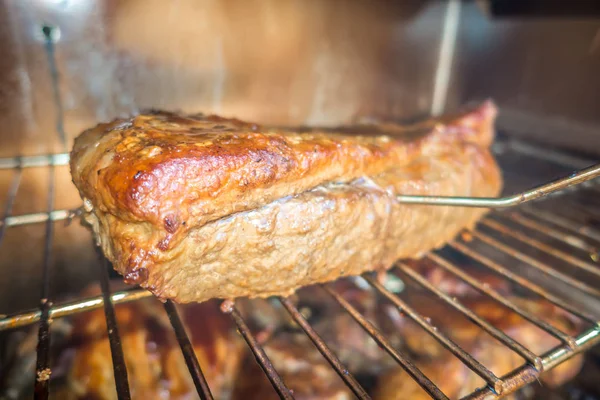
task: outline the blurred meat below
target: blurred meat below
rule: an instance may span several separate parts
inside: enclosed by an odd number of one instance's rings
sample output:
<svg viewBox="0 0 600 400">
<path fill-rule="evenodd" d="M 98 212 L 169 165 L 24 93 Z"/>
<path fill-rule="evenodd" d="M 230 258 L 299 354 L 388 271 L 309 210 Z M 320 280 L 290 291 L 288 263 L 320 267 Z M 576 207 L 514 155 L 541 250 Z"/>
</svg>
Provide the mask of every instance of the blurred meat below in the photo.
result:
<svg viewBox="0 0 600 400">
<path fill-rule="evenodd" d="M 169 320 L 160 302 L 152 298 L 132 303 L 117 305 L 115 309 L 133 398 L 183 399 L 194 395 L 195 389 Z M 325 291 L 318 287 L 310 287 L 302 290 L 291 300 L 349 371 L 375 399 L 430 398 L 362 329 Z M 278 301 L 241 299 L 236 302 L 237 307 L 296 399 L 351 399 L 352 393 Z M 276 399 L 277 395 L 242 339 L 236 332 L 229 316 L 219 311 L 219 302 L 177 306 L 195 351 L 215 399 Z M 463 396 L 484 385 L 482 380 L 396 308 L 376 296 L 373 291 L 361 288 L 360 278 L 337 281 L 332 287 L 381 330 L 396 348 L 409 356 L 423 372 L 451 398 Z M 99 309 L 73 317 L 71 329 L 64 329 L 64 319 L 57 326 L 64 336 L 53 367 L 52 380 L 60 399 L 116 399 L 112 360 L 103 309 Z M 414 285 L 407 284 L 401 296 L 432 323 L 500 377 L 523 364 L 524 360 L 460 315 Z M 492 324 L 537 354 L 542 354 L 557 345 L 558 341 L 493 301 L 472 293 L 457 299 Z M 581 323 L 553 306 L 540 301 L 510 296 L 512 301 L 571 335 L 581 330 Z M 567 382 L 580 370 L 583 356 L 579 356 L 542 375 L 541 383 L 550 390 Z M 532 385 L 518 392 L 518 399 L 545 398 L 534 395 L 540 388 Z M 450 293 L 462 291 L 460 282 L 447 276 L 443 283 Z M 98 288 L 91 288 L 84 295 L 98 294 Z M 29 345 L 29 351 L 34 360 L 35 348 Z M 509 288 L 499 285 L 499 289 L 510 292 Z"/>
</svg>

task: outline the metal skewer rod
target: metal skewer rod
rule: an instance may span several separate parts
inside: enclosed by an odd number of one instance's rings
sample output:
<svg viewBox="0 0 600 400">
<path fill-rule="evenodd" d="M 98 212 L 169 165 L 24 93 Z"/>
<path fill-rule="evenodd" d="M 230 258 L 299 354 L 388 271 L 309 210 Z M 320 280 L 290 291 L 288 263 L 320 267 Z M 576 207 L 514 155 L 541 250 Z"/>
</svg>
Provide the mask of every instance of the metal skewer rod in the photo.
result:
<svg viewBox="0 0 600 400">
<path fill-rule="evenodd" d="M 537 199 L 566 188 L 591 180 L 600 176 L 600 164 L 596 164 L 592 166 L 574 173 L 568 176 L 514 195 L 499 198 L 479 197 L 428 196 L 412 195 L 399 195 L 395 198 L 401 203 L 427 205 L 450 206 L 475 207 L 488 208 L 506 208 L 518 205 Z"/>
</svg>

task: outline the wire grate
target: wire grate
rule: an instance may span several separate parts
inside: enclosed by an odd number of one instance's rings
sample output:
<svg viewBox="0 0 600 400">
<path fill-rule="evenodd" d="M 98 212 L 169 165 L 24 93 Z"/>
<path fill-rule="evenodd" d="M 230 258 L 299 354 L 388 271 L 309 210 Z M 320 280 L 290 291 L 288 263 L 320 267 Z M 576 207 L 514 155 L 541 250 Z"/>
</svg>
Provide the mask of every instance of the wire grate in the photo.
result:
<svg viewBox="0 0 600 400">
<path fill-rule="evenodd" d="M 202 400 L 212 400 L 213 396 L 193 349 L 192 345 L 179 316 L 178 312 L 174 305 L 171 301 L 166 301 L 164 306 L 176 335 L 185 359 L 186 364 L 191 373 L 194 384 L 198 394 Z"/>
<path fill-rule="evenodd" d="M 115 380 L 116 389 L 120 399 L 127 400 L 131 398 L 128 382 L 127 371 L 119 334 L 118 326 L 112 302 L 110 298 L 110 293 L 108 271 L 109 263 L 102 257 L 102 262 L 98 264 L 99 268 L 100 281 L 102 293 L 103 304 L 106 320 L 107 329 L 113 365 L 113 369 Z"/>
<path fill-rule="evenodd" d="M 465 256 L 522 288 L 552 303 L 588 323 L 589 327 L 578 335 L 571 336 L 516 304 L 504 295 L 469 275 L 444 250 L 427 254 L 426 259 L 485 295 L 491 298 L 560 340 L 561 345 L 544 354 L 537 354 L 489 323 L 482 317 L 432 284 L 419 270 L 417 261 L 401 262 L 388 273 L 402 278 L 407 277 L 497 339 L 509 350 L 521 356 L 526 363 L 505 376 L 496 376 L 476 359 L 434 326 L 399 296 L 391 292 L 369 273 L 363 276 L 370 286 L 397 307 L 439 343 L 448 349 L 474 372 L 484 379 L 487 385 L 464 399 L 496 398 L 513 392 L 520 387 L 539 378 L 541 373 L 600 342 L 600 313 L 581 309 L 563 297 L 548 290 L 483 253 L 475 244 L 482 244 L 507 257 L 526 264 L 558 282 L 593 298 L 600 298 L 600 291 L 588 280 L 577 278 L 557 270 L 537 257 L 538 253 L 557 260 L 591 277 L 600 277 L 600 266 L 594 256 L 600 243 L 600 230 L 577 221 L 579 217 L 598 215 L 597 211 L 574 195 L 582 191 L 575 191 L 565 196 L 580 207 L 574 215 L 558 208 L 558 215 L 543 202 L 535 207 L 529 204 L 507 212 L 493 212 L 467 237 L 450 242 L 448 248 Z M 118 398 L 130 399 L 127 371 L 120 342 L 120 337 L 114 309 L 116 305 L 151 297 L 150 293 L 140 289 L 133 289 L 111 293 L 108 278 L 108 262 L 103 258 L 99 268 L 102 295 L 58 304 L 51 303 L 49 275 L 54 221 L 77 217 L 77 213 L 69 210 L 54 210 L 54 157 L 46 157 L 47 163 L 42 165 L 50 169 L 49 192 L 47 210 L 43 212 L 13 216 L 12 211 L 24 168 L 29 166 L 40 167 L 39 163 L 24 161 L 13 163 L 0 161 L 0 166 L 10 165 L 14 170 L 0 227 L 0 243 L 8 227 L 44 223 L 46 228 L 44 245 L 42 301 L 37 309 L 0 318 L 0 331 L 39 323 L 38 363 L 35 387 L 36 398 L 48 398 L 48 352 L 51 344 L 48 329 L 50 322 L 55 319 L 103 307 L 105 312 Z M 380 345 L 433 399 L 447 399 L 446 395 L 404 354 L 395 348 L 385 335 L 329 284 L 320 286 Z M 279 301 L 358 399 L 369 399 L 369 395 L 334 352 L 307 321 L 289 298 L 279 298 Z M 293 391 L 288 388 L 233 302 L 227 301 L 222 304 L 222 311 L 229 314 L 279 396 L 285 399 L 294 399 Z M 165 308 L 198 394 L 203 399 L 213 399 L 212 394 L 182 322 L 173 303 L 167 301 Z M 550 238 L 589 257 L 585 259 L 547 244 L 541 237 Z M 511 241 L 519 243 L 532 251 L 518 250 L 510 245 Z M 535 238 L 520 232 L 527 229 L 540 235 Z M 510 229 L 512 223 L 519 229 Z"/>
<path fill-rule="evenodd" d="M 45 229 L 45 242 L 44 249 L 42 286 L 40 299 L 40 311 L 41 315 L 38 336 L 36 371 L 35 394 L 35 398 L 43 400 L 48 398 L 49 394 L 48 389 L 48 385 L 50 377 L 49 358 L 50 337 L 49 326 L 49 311 L 52 304 L 50 297 L 50 274 L 52 243 L 54 224 L 48 219 Z M 47 208 L 49 214 L 54 207 L 55 175 L 54 167 L 50 165 L 50 171 L 48 191 L 48 201 Z"/>
</svg>

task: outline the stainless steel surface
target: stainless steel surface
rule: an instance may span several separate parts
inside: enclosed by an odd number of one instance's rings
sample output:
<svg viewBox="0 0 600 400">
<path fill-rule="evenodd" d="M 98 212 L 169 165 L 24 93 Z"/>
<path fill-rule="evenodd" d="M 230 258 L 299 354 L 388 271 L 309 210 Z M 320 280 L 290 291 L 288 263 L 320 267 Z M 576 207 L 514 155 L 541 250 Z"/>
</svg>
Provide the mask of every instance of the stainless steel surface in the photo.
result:
<svg viewBox="0 0 600 400">
<path fill-rule="evenodd" d="M 338 124 L 365 116 L 388 116 L 398 118 L 410 118 L 429 114 L 434 88 L 434 80 L 441 40 L 442 22 L 446 11 L 445 4 L 420 0 L 406 2 L 382 1 L 372 4 L 334 0 L 318 2 L 262 0 L 217 2 L 188 0 L 166 3 L 160 0 L 96 1 L 3 0 L 0 17 L 3 22 L 0 39 L 5 57 L 0 68 L 0 86 L 5 88 L 0 101 L 9 110 L 0 120 L 5 127 L 0 134 L 0 141 L 7 144 L 0 151 L 0 156 L 47 154 L 61 152 L 61 139 L 46 134 L 54 129 L 53 87 L 48 74 L 51 68 L 46 57 L 42 30 L 44 26 L 54 27 L 56 66 L 65 118 L 64 130 L 69 145 L 78 133 L 91 125 L 146 108 L 211 112 L 274 124 Z M 412 63 L 404 62 L 409 55 Z"/>
<path fill-rule="evenodd" d="M 517 16 L 513 18 L 495 18 L 485 13 L 479 5 L 482 1 L 463 2 L 455 52 L 454 66 L 447 101 L 447 108 L 454 108 L 465 102 L 492 97 L 501 107 L 499 118 L 499 127 L 513 136 L 536 141 L 542 144 L 577 150 L 596 155 L 600 154 L 600 116 L 597 111 L 600 89 L 600 77 L 597 72 L 600 68 L 600 19 L 597 15 L 577 18 L 553 18 L 549 17 L 529 18 Z"/>
<path fill-rule="evenodd" d="M 364 116 L 406 119 L 455 108 L 470 101 L 491 97 L 501 105 L 500 125 L 512 133 L 597 154 L 599 121 L 597 111 L 600 82 L 597 72 L 600 62 L 600 22 L 598 18 L 560 19 L 491 18 L 476 2 L 443 2 L 420 0 L 406 2 L 382 1 L 371 4 L 333 0 L 311 3 L 296 0 L 287 2 L 230 0 L 219 2 L 184 0 L 166 3 L 159 0 L 64 0 L 3 0 L 0 9 L 0 41 L 5 55 L 0 66 L 0 101 L 6 111 L 0 115 L 2 124 L 0 156 L 44 154 L 61 152 L 61 139 L 46 133 L 54 130 L 54 90 L 49 74 L 52 67 L 45 54 L 43 26 L 56 27 L 53 34 L 56 57 L 55 64 L 65 117 L 64 130 L 68 144 L 82 130 L 95 123 L 150 107 L 212 112 L 274 124 L 339 124 Z"/>
</svg>

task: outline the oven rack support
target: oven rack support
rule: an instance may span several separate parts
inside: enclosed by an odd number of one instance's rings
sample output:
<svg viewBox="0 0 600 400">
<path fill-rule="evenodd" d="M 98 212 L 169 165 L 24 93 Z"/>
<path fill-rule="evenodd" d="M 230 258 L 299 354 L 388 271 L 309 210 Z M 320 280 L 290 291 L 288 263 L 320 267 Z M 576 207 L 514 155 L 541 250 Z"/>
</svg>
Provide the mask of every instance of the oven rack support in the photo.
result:
<svg viewBox="0 0 600 400">
<path fill-rule="evenodd" d="M 558 271 L 520 248 L 525 247 L 553 258 L 580 272 L 596 278 L 600 277 L 597 249 L 600 244 L 600 231 L 593 227 L 579 225 L 574 218 L 575 213 L 600 219 L 600 208 L 585 202 L 575 196 L 564 196 L 575 208 L 550 211 L 541 204 L 537 208 L 529 204 L 507 212 L 491 212 L 472 233 L 469 240 L 458 238 L 447 244 L 450 248 L 525 290 L 552 303 L 584 321 L 588 326 L 577 335 L 571 336 L 514 303 L 509 298 L 471 277 L 442 252 L 434 252 L 425 257 L 432 263 L 521 316 L 560 341 L 560 345 L 543 354 L 536 354 L 484 320 L 473 311 L 451 298 L 416 271 L 412 261 L 399 263 L 388 273 L 410 279 L 463 315 L 525 360 L 524 365 L 504 376 L 496 376 L 444 334 L 436 331 L 426 318 L 368 274 L 364 276 L 371 288 L 385 297 L 421 326 L 424 331 L 445 347 L 485 380 L 486 386 L 464 398 L 469 399 L 497 398 L 537 379 L 541 373 L 600 342 L 600 314 L 580 309 L 561 297 L 538 285 L 482 253 L 470 243 L 476 241 L 506 256 L 531 266 L 554 280 L 596 299 L 600 298 L 600 291 L 588 282 Z M 13 177 L 0 226 L 0 243 L 8 227 L 44 223 L 46 228 L 43 269 L 45 275 L 51 266 L 53 222 L 77 217 L 78 213 L 68 210 L 53 210 L 54 168 L 68 163 L 68 155 L 31 158 L 26 157 L 0 160 L 0 168 L 13 169 Z M 54 319 L 104 307 L 113 357 L 116 388 L 119 398 L 129 399 L 128 378 L 113 306 L 150 297 L 151 293 L 138 288 L 111 293 L 108 285 L 107 262 L 99 264 L 99 277 L 103 295 L 55 304 L 44 295 L 47 291 L 45 278 L 41 304 L 37 309 L 0 317 L 0 332 L 40 323 L 41 338 Z M 401 352 L 394 348 L 385 336 L 328 284 L 321 285 L 362 328 L 434 399 L 447 399 L 446 395 Z M 23 169 L 30 167 L 49 167 L 51 174 L 47 211 L 43 212 L 13 216 L 12 211 L 22 178 Z M 329 347 L 302 316 L 291 299 L 279 298 L 280 302 L 354 394 L 362 400 L 370 397 Z M 231 317 L 281 398 L 293 398 L 293 393 L 286 386 L 233 302 L 226 302 L 223 308 Z M 173 302 L 166 302 L 165 307 L 199 396 L 204 399 L 213 398 Z M 520 204 L 592 179 L 600 173 L 598 164 L 577 173 L 515 196 L 510 201 Z M 520 229 L 529 230 L 561 242 L 577 251 L 589 254 L 587 258 L 576 257 L 572 254 L 552 247 L 543 241 L 519 233 Z M 43 356 L 50 344 L 43 337 L 40 343 L 42 357 L 37 369 L 37 377 L 46 378 L 47 365 Z M 39 379 L 39 399 L 48 395 L 47 379 Z M 578 190 L 597 195 L 600 187 L 589 183 Z M 448 205 L 464 206 L 464 198 L 453 198 Z M 503 199 L 486 199 L 488 207 L 491 201 L 510 202 Z M 520 243 L 519 249 L 510 245 L 509 241 Z M 445 200 L 441 199 L 433 202 L 440 206 Z"/>
</svg>

